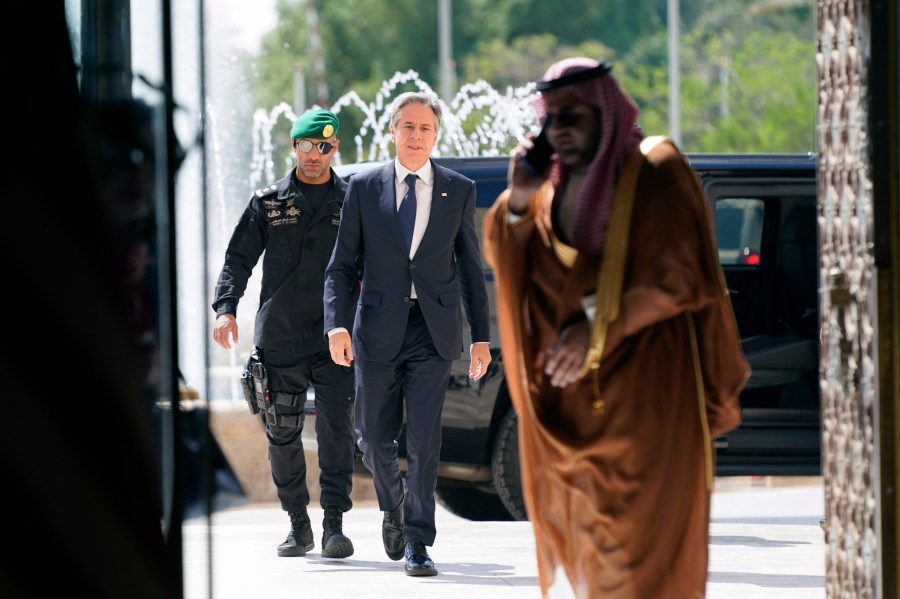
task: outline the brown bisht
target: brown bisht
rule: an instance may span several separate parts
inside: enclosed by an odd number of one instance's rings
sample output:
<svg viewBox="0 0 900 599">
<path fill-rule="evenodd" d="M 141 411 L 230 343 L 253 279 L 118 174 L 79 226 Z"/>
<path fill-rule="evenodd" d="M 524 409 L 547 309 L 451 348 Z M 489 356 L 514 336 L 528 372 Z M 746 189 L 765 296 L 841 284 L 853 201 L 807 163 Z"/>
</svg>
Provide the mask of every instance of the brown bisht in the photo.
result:
<svg viewBox="0 0 900 599">
<path fill-rule="evenodd" d="M 751 374 L 741 351 L 739 335 L 717 256 L 710 209 L 693 169 L 669 140 L 649 137 L 629 155 L 618 177 L 608 236 L 601 256 L 586 256 L 554 239 L 550 249 L 542 242 L 535 220 L 546 216 L 554 191 L 548 182 L 536 196 L 527 215 L 510 224 L 505 191 L 485 216 L 485 258 L 494 269 L 503 360 L 508 387 L 518 416 L 522 480 L 526 505 L 535 533 L 540 583 L 544 596 L 563 571 L 578 598 L 651 599 L 690 599 L 704 597 L 707 576 L 709 512 L 714 468 L 714 439 L 740 424 L 739 394 Z M 562 327 L 583 315 L 582 297 L 596 296 L 591 347 L 581 379 L 564 389 L 552 387 L 543 371 L 546 351 L 556 343 Z"/>
</svg>

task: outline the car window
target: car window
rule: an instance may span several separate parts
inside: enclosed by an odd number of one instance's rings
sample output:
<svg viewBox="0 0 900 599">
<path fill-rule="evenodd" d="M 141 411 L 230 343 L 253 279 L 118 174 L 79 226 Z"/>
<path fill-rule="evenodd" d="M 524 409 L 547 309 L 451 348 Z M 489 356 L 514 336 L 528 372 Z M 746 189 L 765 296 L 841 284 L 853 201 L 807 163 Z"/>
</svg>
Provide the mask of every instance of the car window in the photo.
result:
<svg viewBox="0 0 900 599">
<path fill-rule="evenodd" d="M 758 266 L 762 259 L 761 252 L 764 209 L 764 201 L 756 198 L 719 198 L 715 204 L 715 218 L 719 260 L 722 265 L 739 265 Z"/>
</svg>

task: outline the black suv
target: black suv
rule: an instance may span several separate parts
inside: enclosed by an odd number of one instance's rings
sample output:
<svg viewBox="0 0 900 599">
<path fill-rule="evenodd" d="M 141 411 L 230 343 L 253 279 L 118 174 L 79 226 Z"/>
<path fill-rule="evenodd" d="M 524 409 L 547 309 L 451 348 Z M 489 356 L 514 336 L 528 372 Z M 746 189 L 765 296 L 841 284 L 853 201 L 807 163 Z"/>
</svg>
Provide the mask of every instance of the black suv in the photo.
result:
<svg viewBox="0 0 900 599">
<path fill-rule="evenodd" d="M 745 353 L 754 372 L 741 396 L 743 420 L 740 427 L 717 440 L 717 475 L 820 475 L 820 418 L 818 368 L 818 281 L 816 187 L 816 161 L 813 155 L 765 155 L 697 154 L 688 156 L 704 187 L 715 217 L 720 259 L 727 282 Z M 439 503 L 455 514 L 473 520 L 527 520 L 521 489 L 518 458 L 517 420 L 505 384 L 496 325 L 492 332 L 494 359 L 486 376 L 476 382 L 469 380 L 467 352 L 453 364 L 443 414 L 443 439 L 437 495 Z M 484 214 L 505 187 L 509 158 L 504 157 L 436 158 L 436 162 L 470 178 L 477 182 L 477 225 L 480 233 Z M 342 177 L 385 163 L 369 162 L 335 167 Z M 486 263 L 485 279 L 493 303 L 493 274 Z M 492 319 L 496 316 L 496 305 L 491 305 Z M 401 438 L 401 458 L 406 449 Z"/>
</svg>

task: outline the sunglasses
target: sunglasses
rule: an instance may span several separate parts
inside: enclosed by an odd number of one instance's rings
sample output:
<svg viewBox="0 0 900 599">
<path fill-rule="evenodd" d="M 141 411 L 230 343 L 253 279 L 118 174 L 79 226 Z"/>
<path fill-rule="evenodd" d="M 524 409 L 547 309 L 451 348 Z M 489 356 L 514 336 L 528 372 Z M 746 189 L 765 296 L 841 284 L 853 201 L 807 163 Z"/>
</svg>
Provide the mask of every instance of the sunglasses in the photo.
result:
<svg viewBox="0 0 900 599">
<path fill-rule="evenodd" d="M 328 142 L 314 142 L 304 139 L 300 140 L 294 140 L 293 146 L 299 148 L 302 152 L 306 153 L 310 152 L 314 146 L 317 148 L 320 154 L 325 155 L 329 154 L 336 146 Z"/>
<path fill-rule="evenodd" d="M 583 116 L 581 113 L 564 110 L 557 114 L 547 113 L 542 128 L 549 129 L 555 126 L 559 128 L 575 126 Z"/>
</svg>

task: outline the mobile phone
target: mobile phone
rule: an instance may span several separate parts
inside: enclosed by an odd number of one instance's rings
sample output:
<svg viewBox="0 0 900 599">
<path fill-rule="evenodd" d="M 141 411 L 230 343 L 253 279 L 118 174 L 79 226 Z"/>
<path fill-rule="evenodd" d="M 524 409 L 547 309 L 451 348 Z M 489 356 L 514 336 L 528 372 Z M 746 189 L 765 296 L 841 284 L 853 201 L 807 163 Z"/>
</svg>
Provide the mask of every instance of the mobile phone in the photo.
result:
<svg viewBox="0 0 900 599">
<path fill-rule="evenodd" d="M 539 133 L 533 140 L 533 146 L 525 155 L 523 159 L 527 168 L 535 175 L 543 174 L 546 170 L 549 164 L 554 151 L 547 139 L 546 131 L 542 129 Z"/>
</svg>

